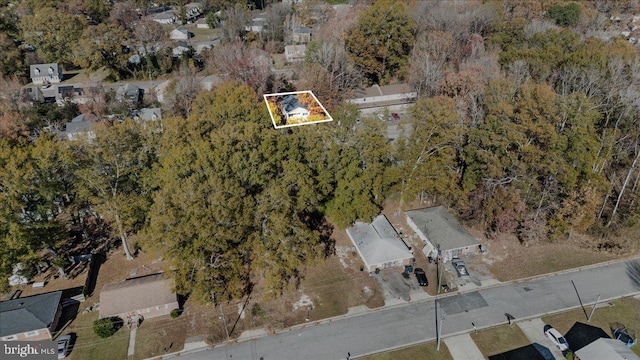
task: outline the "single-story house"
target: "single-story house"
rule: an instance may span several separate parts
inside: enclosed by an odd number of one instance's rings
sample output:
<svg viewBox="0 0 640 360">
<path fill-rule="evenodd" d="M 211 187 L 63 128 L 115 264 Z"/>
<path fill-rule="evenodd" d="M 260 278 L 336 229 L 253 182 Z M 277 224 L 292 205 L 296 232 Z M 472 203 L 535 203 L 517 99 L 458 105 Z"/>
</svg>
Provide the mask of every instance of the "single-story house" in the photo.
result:
<svg viewBox="0 0 640 360">
<path fill-rule="evenodd" d="M 30 65 L 30 77 L 32 82 L 39 85 L 43 84 L 47 84 L 58 83 L 62 80 L 63 76 L 61 67 L 56 63 L 50 63 L 48 64 L 40 64 Z"/>
<path fill-rule="evenodd" d="M 445 208 L 441 206 L 406 211 L 406 219 L 408 224 L 421 239 L 425 245 L 423 252 L 427 255 L 433 252 L 435 254 L 438 244 L 440 247 L 440 254 L 443 261 L 446 262 L 457 256 L 467 253 L 479 251 L 479 242 L 466 230 L 462 226 Z"/>
<path fill-rule="evenodd" d="M 253 18 L 251 24 L 245 26 L 245 31 L 251 32 L 255 32 L 260 33 L 263 29 L 266 24 L 266 18 L 260 17 L 255 17 L 257 18 Z"/>
<path fill-rule="evenodd" d="M 295 28 L 294 27 L 292 34 L 292 38 L 293 42 L 300 43 L 308 43 L 311 39 L 311 37 L 312 29 L 304 26 L 300 26 Z"/>
<path fill-rule="evenodd" d="M 287 62 L 293 62 L 302 61 L 305 59 L 306 51 L 306 45 L 288 45 L 286 46 L 285 47 L 285 57 Z"/>
<path fill-rule="evenodd" d="M 98 119 L 96 115 L 92 114 L 84 115 L 86 114 L 80 114 L 72 119 L 72 120 L 65 125 L 65 129 L 61 134 L 69 140 L 75 140 L 79 139 L 83 136 L 85 136 L 89 139 L 95 139 L 95 133 L 91 129 L 94 124 L 98 122 Z"/>
<path fill-rule="evenodd" d="M 170 32 L 170 39 L 173 40 L 186 40 L 192 37 L 193 37 L 193 33 L 189 32 L 187 28 L 184 26 L 179 26 Z"/>
<path fill-rule="evenodd" d="M 601 338 L 575 352 L 580 360 L 640 360 L 640 356 L 636 355 L 632 350 L 619 340 L 613 339 Z"/>
<path fill-rule="evenodd" d="M 173 56 L 180 57 L 185 53 L 187 53 L 191 51 L 189 44 L 185 41 L 176 41 L 172 50 Z"/>
<path fill-rule="evenodd" d="M 142 91 L 138 86 L 128 83 L 126 83 L 116 89 L 115 97 L 117 101 L 126 101 L 135 104 L 140 103 Z"/>
<path fill-rule="evenodd" d="M 141 315 L 147 318 L 151 318 L 169 314 L 172 310 L 180 308 L 177 299 L 177 295 L 173 292 L 172 283 L 163 273 L 158 273 L 145 276 L 127 279 L 121 282 L 108 284 L 104 286 L 100 294 L 100 318 L 113 317 L 119 317 L 126 320 L 126 316 Z"/>
<path fill-rule="evenodd" d="M 219 76 L 215 75 L 209 75 L 205 77 L 200 81 L 201 88 L 207 91 L 211 91 L 214 87 L 224 82 L 223 81 Z"/>
<path fill-rule="evenodd" d="M 415 102 L 417 98 L 417 92 L 414 91 L 409 84 L 403 83 L 405 84 L 399 84 L 383 86 L 380 86 L 376 84 L 368 88 L 356 90 L 353 98 L 347 100 L 347 101 L 356 105 L 359 109 L 399 105 L 410 104 Z"/>
<path fill-rule="evenodd" d="M 52 331 L 55 331 L 62 311 L 61 299 L 62 291 L 58 291 L 21 298 L 0 302 L 0 341 L 29 341 L 52 340 Z"/>
<path fill-rule="evenodd" d="M 161 108 L 142 108 L 131 111 L 130 116 L 132 119 L 136 120 L 153 121 L 162 119 L 162 113 Z"/>
<path fill-rule="evenodd" d="M 179 16 L 179 14 L 177 10 L 171 9 L 169 10 L 158 13 L 152 15 L 151 18 L 154 21 L 161 24 L 172 24 L 176 22 Z"/>
<path fill-rule="evenodd" d="M 196 21 L 196 28 L 201 29 L 209 29 L 210 27 L 205 18 L 202 18 Z"/>
<path fill-rule="evenodd" d="M 371 272 L 377 269 L 383 269 L 401 267 L 405 265 L 411 265 L 414 257 L 412 249 L 402 239 L 388 220 L 385 215 L 378 215 L 370 224 L 357 222 L 345 231 L 356 248 L 358 253 L 365 264 L 367 271 Z"/>
<path fill-rule="evenodd" d="M 306 105 L 299 103 L 297 98 L 294 94 L 290 94 L 285 97 L 282 101 L 281 110 L 283 114 L 287 120 L 292 119 L 305 119 L 311 114 Z"/>
</svg>

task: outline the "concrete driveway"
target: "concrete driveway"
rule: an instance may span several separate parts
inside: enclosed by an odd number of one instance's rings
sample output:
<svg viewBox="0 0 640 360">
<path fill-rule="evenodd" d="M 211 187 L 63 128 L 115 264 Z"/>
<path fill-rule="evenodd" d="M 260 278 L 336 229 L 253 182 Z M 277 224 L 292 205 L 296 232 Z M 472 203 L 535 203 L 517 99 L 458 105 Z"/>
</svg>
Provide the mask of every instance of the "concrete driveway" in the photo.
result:
<svg viewBox="0 0 640 360">
<path fill-rule="evenodd" d="M 454 360 L 480 360 L 484 359 L 484 357 L 469 334 L 463 334 L 454 336 L 443 339 L 448 348 L 450 353 Z"/>
<path fill-rule="evenodd" d="M 534 319 L 525 321 L 521 321 L 517 323 L 518 326 L 531 342 L 532 344 L 536 344 L 543 346 L 549 350 L 556 360 L 561 360 L 565 359 L 561 352 L 554 346 L 546 336 L 543 331 L 545 323 L 539 318 Z"/>
</svg>

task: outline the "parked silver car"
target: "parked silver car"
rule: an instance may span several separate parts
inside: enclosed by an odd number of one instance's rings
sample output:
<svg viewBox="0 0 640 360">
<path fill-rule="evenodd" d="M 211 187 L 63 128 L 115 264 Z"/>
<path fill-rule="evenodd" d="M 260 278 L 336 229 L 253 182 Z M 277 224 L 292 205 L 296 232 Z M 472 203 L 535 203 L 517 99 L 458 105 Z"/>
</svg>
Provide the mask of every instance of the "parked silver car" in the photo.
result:
<svg viewBox="0 0 640 360">
<path fill-rule="evenodd" d="M 469 279 L 469 274 L 466 267 L 465 262 L 458 258 L 452 258 L 451 262 L 456 272 L 458 277 L 464 279 Z"/>
</svg>

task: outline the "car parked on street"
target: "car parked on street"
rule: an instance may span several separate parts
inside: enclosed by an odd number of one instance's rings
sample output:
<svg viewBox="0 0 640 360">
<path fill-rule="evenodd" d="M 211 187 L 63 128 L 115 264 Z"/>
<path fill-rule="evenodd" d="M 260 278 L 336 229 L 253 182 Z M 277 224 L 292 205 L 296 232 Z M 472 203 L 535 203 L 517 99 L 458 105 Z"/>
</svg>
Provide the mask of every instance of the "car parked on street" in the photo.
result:
<svg viewBox="0 0 640 360">
<path fill-rule="evenodd" d="M 568 344 L 566 340 L 556 329 L 549 325 L 544 325 L 544 333 L 549 339 L 560 351 L 564 352 L 569 350 Z"/>
<path fill-rule="evenodd" d="M 469 279 L 469 274 L 466 267 L 465 262 L 458 258 L 452 258 L 451 262 L 456 272 L 458 277 L 462 279 Z"/>
<path fill-rule="evenodd" d="M 420 286 L 428 286 L 428 280 L 426 274 L 424 270 L 420 268 L 415 268 L 414 271 L 414 273 L 418 282 Z"/>
<path fill-rule="evenodd" d="M 71 339 L 71 335 L 64 335 L 59 338 L 58 339 L 57 343 L 58 351 L 58 359 L 65 359 L 69 354 L 69 347 Z"/>
</svg>

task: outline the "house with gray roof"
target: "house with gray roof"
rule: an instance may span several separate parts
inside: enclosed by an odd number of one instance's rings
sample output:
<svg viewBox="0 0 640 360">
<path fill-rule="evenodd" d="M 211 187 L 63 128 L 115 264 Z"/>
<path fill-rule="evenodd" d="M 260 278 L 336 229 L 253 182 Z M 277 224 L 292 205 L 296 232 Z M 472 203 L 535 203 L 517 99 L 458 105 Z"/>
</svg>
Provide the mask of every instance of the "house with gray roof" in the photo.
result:
<svg viewBox="0 0 640 360">
<path fill-rule="evenodd" d="M 63 136 L 69 140 L 76 140 L 83 136 L 87 136 L 89 140 L 95 138 L 95 133 L 91 129 L 98 120 L 97 116 L 93 114 L 80 114 L 72 119 L 72 120 L 65 125 L 65 129 L 62 133 Z"/>
<path fill-rule="evenodd" d="M 32 82 L 39 85 L 46 84 L 58 83 L 63 79 L 62 70 L 58 63 L 49 63 L 47 64 L 40 64 L 30 65 L 30 77 Z"/>
<path fill-rule="evenodd" d="M 406 219 L 409 226 L 421 239 L 425 245 L 423 252 L 427 255 L 433 252 L 435 254 L 438 244 L 440 247 L 442 261 L 447 262 L 453 258 L 466 253 L 475 252 L 479 250 L 479 243 L 457 220 L 447 209 L 441 206 L 426 208 L 406 211 Z"/>
<path fill-rule="evenodd" d="M 414 257 L 412 249 L 404 242 L 395 229 L 388 220 L 385 215 L 379 215 L 370 223 L 357 222 L 345 231 L 356 248 L 358 253 L 365 264 L 365 268 L 370 272 L 380 269 L 396 268 L 411 264 Z"/>
<path fill-rule="evenodd" d="M 373 86 L 363 89 L 357 89 L 354 93 L 354 97 L 346 101 L 356 105 L 359 109 L 376 108 L 412 104 L 417 100 L 417 92 L 411 88 L 409 84 L 404 83 L 402 84 L 398 84 L 382 86 L 375 84 Z"/>
<path fill-rule="evenodd" d="M 293 42 L 298 43 L 308 43 L 311 39 L 312 29 L 304 26 L 299 26 L 294 28 L 292 34 L 292 38 Z"/>
<path fill-rule="evenodd" d="M 178 26 L 178 27 L 171 31 L 169 35 L 171 40 L 187 40 L 193 37 L 193 33 L 192 33 L 184 26 Z"/>
<path fill-rule="evenodd" d="M 21 298 L 0 302 L 0 341 L 27 341 L 52 340 L 52 332 L 56 330 L 62 309 L 61 301 L 62 291 L 58 291 Z"/>
<path fill-rule="evenodd" d="M 575 353 L 579 358 L 581 360 L 601 360 L 605 359 L 610 360 L 640 360 L 640 357 L 633 352 L 633 351 L 618 340 L 614 339 L 601 338 L 576 351 Z"/>
<path fill-rule="evenodd" d="M 173 283 L 162 273 L 158 273 L 145 276 L 127 279 L 117 283 L 113 283 L 105 285 L 100 293 L 100 318 L 111 317 L 117 316 L 123 319 L 129 316 L 141 315 L 145 318 L 151 318 L 169 314 L 172 310 L 180 308 L 177 300 L 177 296 L 173 291 Z"/>
<path fill-rule="evenodd" d="M 142 108 L 140 109 L 135 109 L 130 112 L 130 117 L 135 120 L 153 121 L 162 119 L 162 112 L 161 108 Z"/>
</svg>

